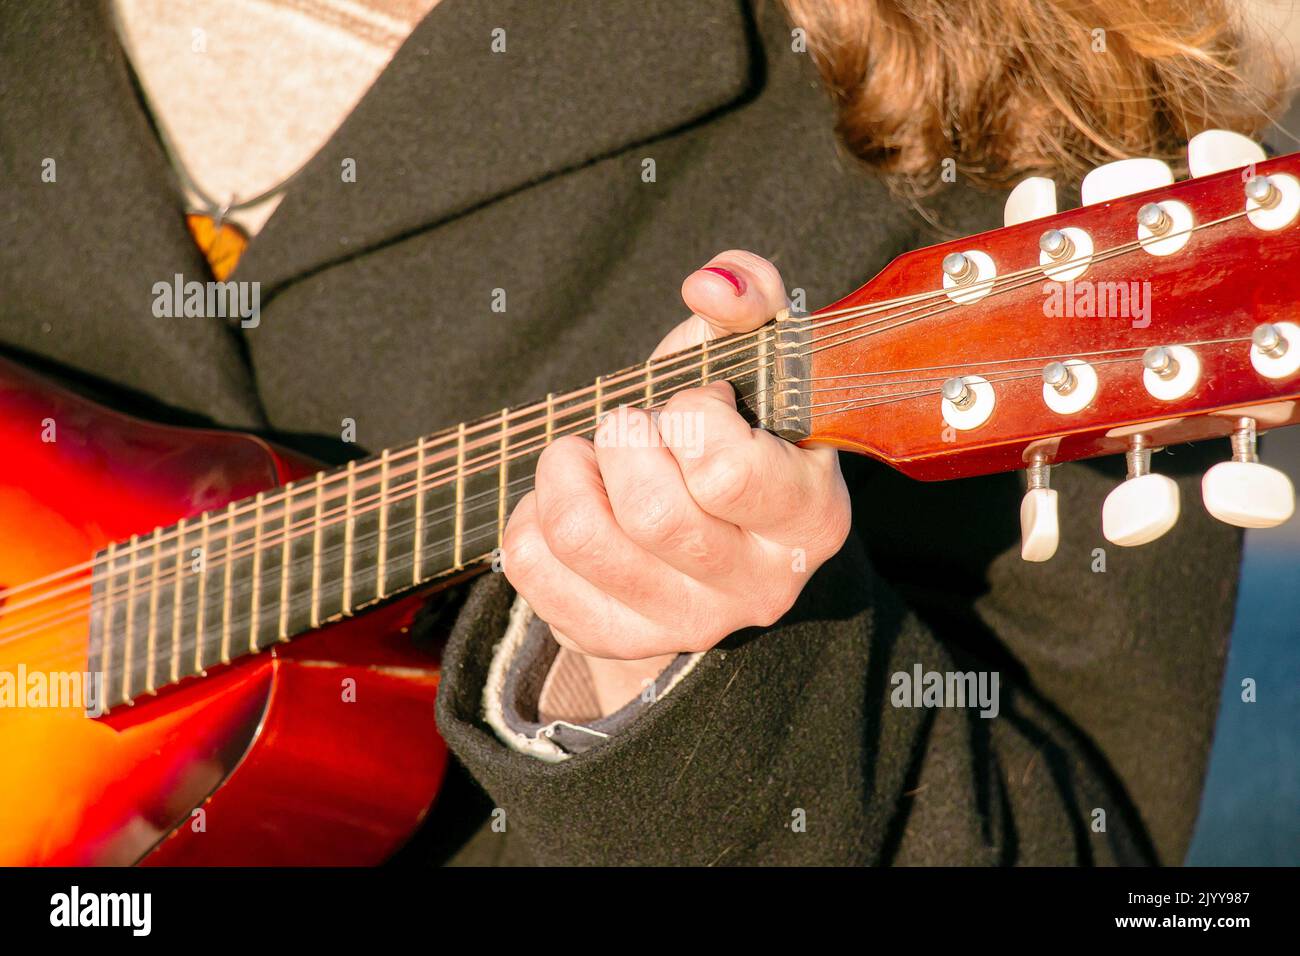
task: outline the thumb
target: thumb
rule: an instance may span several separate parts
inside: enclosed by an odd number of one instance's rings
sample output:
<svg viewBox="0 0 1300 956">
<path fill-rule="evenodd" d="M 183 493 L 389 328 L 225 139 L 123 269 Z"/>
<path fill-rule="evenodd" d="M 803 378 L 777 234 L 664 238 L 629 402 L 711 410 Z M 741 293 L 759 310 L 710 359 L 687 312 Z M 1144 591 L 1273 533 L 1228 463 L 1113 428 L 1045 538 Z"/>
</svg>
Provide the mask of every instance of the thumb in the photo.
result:
<svg viewBox="0 0 1300 956">
<path fill-rule="evenodd" d="M 712 338 L 757 329 L 789 304 L 780 273 L 771 262 L 753 253 L 740 250 L 731 250 L 717 255 L 705 266 L 689 275 L 682 284 L 682 298 L 694 314 L 667 335 L 651 357 L 657 357 L 697 345 Z"/>
</svg>

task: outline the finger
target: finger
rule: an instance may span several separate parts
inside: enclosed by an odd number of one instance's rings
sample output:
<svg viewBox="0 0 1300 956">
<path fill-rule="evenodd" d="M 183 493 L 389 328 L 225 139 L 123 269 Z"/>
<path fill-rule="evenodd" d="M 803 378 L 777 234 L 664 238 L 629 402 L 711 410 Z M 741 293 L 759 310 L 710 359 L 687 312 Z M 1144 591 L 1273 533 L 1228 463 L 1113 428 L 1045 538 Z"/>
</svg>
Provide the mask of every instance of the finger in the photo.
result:
<svg viewBox="0 0 1300 956">
<path fill-rule="evenodd" d="M 597 431 L 595 446 L 596 461 L 613 516 L 631 541 L 682 574 L 715 587 L 723 587 L 744 568 L 753 567 L 758 555 L 752 538 L 735 526 L 706 513 L 692 498 L 673 453 L 664 445 L 659 428 L 668 429 L 686 444 L 699 439 L 698 424 L 691 419 L 669 423 L 662 412 L 657 419 L 639 409 L 624 406 L 606 416 Z"/>
<path fill-rule="evenodd" d="M 659 653 L 659 628 L 599 590 L 558 560 L 550 551 L 540 527 L 535 492 L 531 492 L 519 501 L 508 523 L 502 544 L 503 570 L 511 584 L 539 617 L 561 635 L 584 634 L 582 642 L 565 637 L 561 643 L 580 653 L 616 659 L 641 659 Z"/>
<path fill-rule="evenodd" d="M 667 628 L 701 603 L 705 596 L 698 584 L 638 545 L 626 533 L 616 519 L 609 502 L 592 443 L 576 438 L 566 438 L 552 444 L 543 453 L 537 464 L 536 505 L 542 532 L 549 550 L 560 562 L 593 586 L 646 619 Z"/>
<path fill-rule="evenodd" d="M 711 338 L 758 328 L 787 306 L 788 302 L 782 278 L 774 265 L 756 254 L 740 250 L 731 250 L 714 257 L 709 263 L 686 278 L 682 287 L 682 298 L 694 314 L 668 334 L 653 354 L 654 358 L 697 345 Z"/>
<path fill-rule="evenodd" d="M 761 430 L 752 429 L 737 412 L 734 393 L 729 385 L 721 382 L 677 393 L 664 408 L 672 416 L 693 416 L 703 440 L 690 444 L 660 430 L 677 463 L 692 497 L 705 512 L 779 544 L 805 546 L 834 538 L 836 548 L 847 532 L 847 493 L 839 474 L 838 455 L 830 448 L 803 449 Z"/>
</svg>

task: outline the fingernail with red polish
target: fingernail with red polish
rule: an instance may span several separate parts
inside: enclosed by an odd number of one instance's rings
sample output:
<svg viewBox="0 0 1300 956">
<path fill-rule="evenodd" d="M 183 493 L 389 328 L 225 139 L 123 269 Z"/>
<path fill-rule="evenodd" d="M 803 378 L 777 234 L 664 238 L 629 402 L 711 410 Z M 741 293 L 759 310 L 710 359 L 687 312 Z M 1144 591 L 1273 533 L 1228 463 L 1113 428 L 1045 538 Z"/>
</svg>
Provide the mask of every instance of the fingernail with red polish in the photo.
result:
<svg viewBox="0 0 1300 956">
<path fill-rule="evenodd" d="M 744 294 L 746 290 L 746 286 L 743 278 L 729 270 L 722 267 L 713 266 L 705 267 L 701 270 L 713 273 L 722 277 L 734 287 L 736 296 L 740 296 Z"/>
</svg>

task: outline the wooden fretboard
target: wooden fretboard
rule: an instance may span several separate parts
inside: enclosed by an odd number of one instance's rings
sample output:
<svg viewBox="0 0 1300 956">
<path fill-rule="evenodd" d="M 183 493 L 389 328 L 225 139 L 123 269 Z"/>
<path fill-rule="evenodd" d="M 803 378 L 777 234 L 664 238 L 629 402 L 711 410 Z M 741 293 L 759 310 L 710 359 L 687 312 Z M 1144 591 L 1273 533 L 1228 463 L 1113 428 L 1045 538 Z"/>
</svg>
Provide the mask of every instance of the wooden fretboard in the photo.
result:
<svg viewBox="0 0 1300 956">
<path fill-rule="evenodd" d="M 733 383 L 742 415 L 753 424 L 793 439 L 806 435 L 799 320 L 784 319 L 750 335 L 717 340 L 699 349 L 599 378 L 594 385 L 452 428 L 369 458 L 110 545 L 95 557 L 88 670 L 104 673 L 106 706 L 111 707 L 353 614 L 377 602 L 491 559 L 501 544 L 507 518 L 517 502 L 531 489 L 538 456 L 549 442 L 568 433 L 590 438 L 600 417 L 620 404 L 654 409 L 679 390 L 722 378 Z"/>
</svg>

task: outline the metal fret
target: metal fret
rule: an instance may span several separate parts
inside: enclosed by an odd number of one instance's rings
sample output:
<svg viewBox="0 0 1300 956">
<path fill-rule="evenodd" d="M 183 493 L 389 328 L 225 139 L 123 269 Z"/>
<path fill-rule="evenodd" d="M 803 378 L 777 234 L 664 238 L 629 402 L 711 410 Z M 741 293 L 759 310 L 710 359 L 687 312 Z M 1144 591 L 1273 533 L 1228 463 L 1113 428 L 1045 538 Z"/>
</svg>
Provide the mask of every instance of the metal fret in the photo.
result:
<svg viewBox="0 0 1300 956">
<path fill-rule="evenodd" d="M 388 485 L 389 449 L 383 449 L 380 468 L 380 480 L 376 567 L 376 598 L 383 598 L 385 591 L 386 556 L 388 523 Z"/>
<path fill-rule="evenodd" d="M 234 514 L 235 502 L 231 501 L 227 507 L 226 526 L 226 544 L 223 574 L 222 617 L 220 652 L 220 659 L 222 663 L 228 662 L 232 619 L 234 549 L 235 545 Z M 201 639 L 196 646 L 195 669 L 198 673 L 203 670 L 202 655 L 203 641 Z"/>
<path fill-rule="evenodd" d="M 180 635 L 182 612 L 184 576 L 183 572 L 185 555 L 184 542 L 186 519 L 182 518 L 177 525 L 177 548 L 174 572 L 175 592 L 173 600 L 172 642 L 170 668 L 170 681 L 174 683 L 180 679 Z"/>
<path fill-rule="evenodd" d="M 655 360 L 651 359 L 646 361 L 644 368 L 645 376 L 644 396 L 645 406 L 648 410 L 652 405 L 653 401 L 654 386 L 652 365 Z"/>
<path fill-rule="evenodd" d="M 264 492 L 258 492 L 255 498 L 254 513 L 253 562 L 249 616 L 248 647 L 249 652 L 254 653 L 258 651 L 257 637 L 261 609 L 260 594 L 262 559 L 263 516 Z M 227 662 L 224 655 L 223 663 Z"/>
<path fill-rule="evenodd" d="M 453 561 L 454 569 L 459 570 L 462 566 L 463 520 L 464 489 L 465 481 L 464 469 L 465 457 L 465 425 L 462 421 L 458 426 L 455 500 Z"/>
<path fill-rule="evenodd" d="M 114 560 L 116 552 L 116 542 L 110 542 L 105 552 L 105 564 L 107 571 L 107 582 L 105 587 L 104 622 L 102 640 L 100 673 L 103 677 L 105 687 L 109 686 L 108 682 L 110 673 L 111 649 L 113 631 L 112 627 L 115 609 L 113 585 L 114 569 Z"/>
<path fill-rule="evenodd" d="M 136 599 L 135 586 L 139 556 L 138 535 L 133 534 L 129 540 L 130 560 L 128 567 L 126 609 L 122 671 L 122 685 L 121 694 L 123 701 L 128 701 L 132 698 L 130 677 L 133 652 L 133 636 Z"/>
<path fill-rule="evenodd" d="M 709 342 L 705 341 L 701 346 L 700 375 L 700 381 L 701 385 L 707 384 L 709 380 L 709 360 L 708 356 L 709 350 Z"/>
<path fill-rule="evenodd" d="M 501 546 L 503 539 L 506 522 L 508 487 L 508 454 L 509 442 L 508 421 L 507 417 L 508 409 L 503 408 L 501 412 L 501 429 L 499 453 L 499 478 L 497 528 L 497 547 Z"/>
<path fill-rule="evenodd" d="M 149 616 L 147 636 L 147 654 L 145 691 L 151 694 L 155 692 L 155 651 L 161 563 L 159 547 L 162 531 L 162 527 L 156 527 L 153 536 L 152 570 L 150 587 Z"/>
<path fill-rule="evenodd" d="M 758 366 L 756 378 L 757 382 L 758 418 L 759 423 L 765 427 L 770 425 L 771 404 L 769 395 L 770 383 L 769 354 L 771 339 L 764 333 L 760 332 L 758 344 Z"/>
<path fill-rule="evenodd" d="M 811 367 L 809 347 L 811 343 L 811 334 L 806 324 L 790 317 L 788 309 L 783 309 L 775 318 L 773 389 L 772 401 L 774 412 L 770 429 L 776 434 L 791 441 L 798 441 L 807 438 L 811 427 L 810 390 Z"/>
<path fill-rule="evenodd" d="M 291 545 L 292 539 L 292 501 L 293 483 L 289 482 L 284 486 L 284 497 L 282 531 L 281 574 L 277 636 L 280 641 L 288 641 L 288 612 L 290 596 Z"/>
<path fill-rule="evenodd" d="M 424 480 L 425 438 L 421 437 L 417 442 L 414 514 L 413 568 L 412 584 L 418 584 L 421 578 L 424 530 Z"/>
<path fill-rule="evenodd" d="M 195 634 L 196 648 L 201 648 L 205 642 L 205 615 L 207 596 L 206 584 L 207 580 L 208 554 L 210 538 L 210 516 L 208 512 L 203 512 L 200 517 L 199 563 L 197 588 L 195 622 Z M 177 599 L 177 611 L 180 612 L 180 603 Z"/>
<path fill-rule="evenodd" d="M 554 399 L 553 393 L 548 393 L 546 401 L 545 444 L 551 443 L 553 433 Z"/>
<path fill-rule="evenodd" d="M 318 628 L 320 624 L 319 603 L 319 591 L 321 575 L 321 556 L 323 501 L 322 472 L 318 472 L 315 477 L 314 533 L 312 558 L 311 597 L 311 610 L 310 617 L 312 629 Z"/>
<path fill-rule="evenodd" d="M 603 376 L 598 376 L 595 380 L 594 421 L 598 425 L 602 416 L 603 408 L 603 385 L 602 380 Z"/>
<path fill-rule="evenodd" d="M 341 610 L 344 615 L 351 614 L 351 598 L 353 565 L 352 552 L 354 533 L 354 520 L 353 511 L 355 487 L 355 461 L 350 461 L 347 466 L 345 509 L 343 571 Z"/>
</svg>

